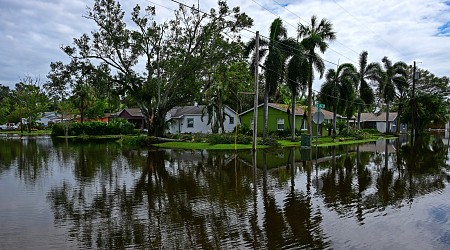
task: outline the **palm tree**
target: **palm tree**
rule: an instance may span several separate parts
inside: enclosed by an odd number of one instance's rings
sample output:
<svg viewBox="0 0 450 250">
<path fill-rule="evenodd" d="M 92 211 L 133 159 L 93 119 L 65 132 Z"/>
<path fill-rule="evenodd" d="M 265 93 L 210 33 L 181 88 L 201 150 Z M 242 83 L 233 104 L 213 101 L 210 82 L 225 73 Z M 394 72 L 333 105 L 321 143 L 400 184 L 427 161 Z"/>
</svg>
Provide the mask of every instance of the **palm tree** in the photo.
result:
<svg viewBox="0 0 450 250">
<path fill-rule="evenodd" d="M 406 82 L 407 76 L 407 64 L 401 61 L 397 62 L 394 65 L 387 57 L 383 57 L 382 61 L 384 65 L 383 79 L 379 85 L 379 92 L 384 100 L 386 104 L 386 133 L 390 132 L 389 118 L 390 106 L 391 102 L 395 99 L 396 93 L 396 85 L 402 85 L 402 82 Z"/>
<path fill-rule="evenodd" d="M 320 98 L 326 106 L 331 108 L 333 112 L 333 134 L 336 134 L 336 114 L 345 112 L 350 111 L 353 106 L 354 96 L 354 91 L 353 87 L 356 80 L 356 70 L 354 66 L 349 63 L 338 66 L 336 70 L 332 69 L 328 70 L 325 76 L 326 80 L 324 84 L 321 87 L 321 94 Z"/>
<path fill-rule="evenodd" d="M 331 41 L 335 40 L 336 36 L 334 31 L 333 31 L 331 22 L 324 18 L 319 23 L 316 16 L 311 16 L 311 25 L 305 25 L 300 23 L 298 29 L 298 37 L 304 39 L 300 42 L 307 52 L 309 53 L 307 54 L 308 68 L 308 132 L 311 136 L 312 132 L 312 88 L 312 84 L 314 76 L 314 67 L 319 73 L 321 79 L 325 71 L 325 67 L 323 59 L 321 58 L 319 54 L 315 52 L 315 48 L 319 48 L 320 52 L 324 53 L 328 47 L 327 41 Z"/>
<path fill-rule="evenodd" d="M 382 79 L 382 71 L 380 63 L 370 63 L 368 64 L 367 60 L 368 52 L 364 51 L 360 54 L 359 61 L 359 67 L 358 76 L 359 80 L 356 86 L 356 91 L 359 98 L 357 98 L 358 110 L 358 115 L 357 120 L 358 128 L 360 128 L 360 119 L 362 110 L 364 106 L 367 107 L 374 103 L 374 96 L 373 89 L 368 85 L 368 80 L 373 81 L 380 82 Z"/>
<path fill-rule="evenodd" d="M 287 31 L 282 22 L 282 19 L 278 18 L 272 22 L 270 29 L 270 40 L 264 39 L 260 39 L 259 43 L 260 47 L 260 52 L 255 52 L 255 45 L 256 43 L 254 38 L 247 43 L 244 53 L 247 57 L 252 53 L 259 53 L 260 57 L 261 58 L 265 57 L 265 69 L 264 106 L 263 126 L 264 124 L 263 136 L 264 140 L 267 136 L 268 105 L 269 96 L 272 96 L 275 92 L 279 83 L 282 81 L 286 57 L 283 41 L 285 41 L 287 36 Z M 256 67 L 254 60 L 252 63 L 252 68 Z"/>
<path fill-rule="evenodd" d="M 295 119 L 296 103 L 296 99 L 300 90 L 304 88 L 302 87 L 307 85 L 307 81 L 308 77 L 307 67 L 308 63 L 305 56 L 305 52 L 302 46 L 296 41 L 292 39 L 288 39 L 285 43 L 287 44 L 287 47 L 291 49 L 290 52 L 291 57 L 288 63 L 287 70 L 287 85 L 291 93 L 291 100 L 292 110 L 291 114 L 292 118 L 291 133 L 291 140 L 295 142 Z"/>
</svg>

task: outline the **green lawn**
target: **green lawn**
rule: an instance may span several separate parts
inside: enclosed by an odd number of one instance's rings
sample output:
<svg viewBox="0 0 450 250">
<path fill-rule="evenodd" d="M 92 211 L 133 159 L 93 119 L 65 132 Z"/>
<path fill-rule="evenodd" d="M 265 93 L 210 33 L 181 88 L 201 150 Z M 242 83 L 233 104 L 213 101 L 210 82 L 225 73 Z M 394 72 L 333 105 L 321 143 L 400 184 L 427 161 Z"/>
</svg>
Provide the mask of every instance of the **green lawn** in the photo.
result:
<svg viewBox="0 0 450 250">
<path fill-rule="evenodd" d="M 22 134 L 20 130 L 13 130 L 11 131 L 0 131 L 0 134 L 6 134 L 29 135 L 51 135 L 51 130 L 32 130 L 29 134 L 27 130 L 24 130 Z"/>
</svg>

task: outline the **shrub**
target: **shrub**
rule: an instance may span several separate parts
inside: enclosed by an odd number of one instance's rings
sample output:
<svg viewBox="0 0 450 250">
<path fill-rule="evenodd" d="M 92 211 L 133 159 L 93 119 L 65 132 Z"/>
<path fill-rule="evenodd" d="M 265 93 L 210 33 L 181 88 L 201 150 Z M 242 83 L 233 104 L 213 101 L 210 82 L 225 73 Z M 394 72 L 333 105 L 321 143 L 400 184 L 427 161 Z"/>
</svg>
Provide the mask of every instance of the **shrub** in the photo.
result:
<svg viewBox="0 0 450 250">
<path fill-rule="evenodd" d="M 248 144 L 252 142 L 252 137 L 246 135 L 238 134 L 236 139 L 235 134 L 212 134 L 208 136 L 206 141 L 211 144 L 234 144 L 236 140 L 237 145 L 238 144 Z"/>
<path fill-rule="evenodd" d="M 251 129 L 250 128 L 250 127 L 245 124 L 240 124 L 238 125 L 234 128 L 233 133 L 238 129 L 238 134 L 241 134 L 251 136 L 253 134 L 253 130 Z"/>
<path fill-rule="evenodd" d="M 125 120 L 119 119 L 115 119 L 109 123 L 97 122 L 91 122 L 73 123 L 67 124 L 59 123 L 52 125 L 52 136 L 65 136 L 64 132 L 67 125 L 68 127 L 68 135 L 72 136 L 87 135 L 107 135 L 130 134 L 136 134 L 133 124 L 132 124 Z"/>
<path fill-rule="evenodd" d="M 259 144 L 268 146 L 272 147 L 276 147 L 280 145 L 279 144 L 275 138 L 265 138 L 267 139 L 262 139 L 259 143 Z"/>
</svg>

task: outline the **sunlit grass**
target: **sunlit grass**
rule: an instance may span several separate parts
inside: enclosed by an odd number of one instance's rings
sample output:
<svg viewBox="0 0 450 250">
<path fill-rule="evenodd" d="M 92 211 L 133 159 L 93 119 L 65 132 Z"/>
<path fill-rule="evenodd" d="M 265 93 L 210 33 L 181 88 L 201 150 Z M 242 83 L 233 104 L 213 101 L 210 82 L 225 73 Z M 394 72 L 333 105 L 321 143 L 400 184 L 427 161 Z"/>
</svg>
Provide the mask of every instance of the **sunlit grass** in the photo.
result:
<svg viewBox="0 0 450 250">
<path fill-rule="evenodd" d="M 0 134 L 9 134 L 26 135 L 51 135 L 52 130 L 32 130 L 31 133 L 28 133 L 28 130 L 24 130 L 22 134 L 20 130 L 13 130 L 3 131 L 4 130 L 0 131 Z"/>
</svg>

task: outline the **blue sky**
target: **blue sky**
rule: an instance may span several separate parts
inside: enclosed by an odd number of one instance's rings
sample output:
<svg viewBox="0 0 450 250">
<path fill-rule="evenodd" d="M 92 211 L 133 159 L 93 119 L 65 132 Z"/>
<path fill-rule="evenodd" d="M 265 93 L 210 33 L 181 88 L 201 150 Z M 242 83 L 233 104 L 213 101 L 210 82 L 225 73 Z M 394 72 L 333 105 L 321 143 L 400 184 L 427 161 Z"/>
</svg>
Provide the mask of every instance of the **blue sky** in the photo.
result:
<svg viewBox="0 0 450 250">
<path fill-rule="evenodd" d="M 259 30 L 261 34 L 267 36 L 270 23 L 277 17 L 282 18 L 290 36 L 296 36 L 295 28 L 299 21 L 306 24 L 312 15 L 328 19 L 332 22 L 337 33 L 337 37 L 323 57 L 336 64 L 348 62 L 356 64 L 360 53 L 366 49 L 369 54 L 369 61 L 381 61 L 382 57 L 387 56 L 393 61 L 403 61 L 410 65 L 415 61 L 422 62 L 419 66 L 429 70 L 438 76 L 450 76 L 450 1 L 399 0 L 395 1 L 335 0 L 303 0 L 299 1 L 273 0 L 228 0 L 229 6 L 238 6 L 255 20 L 253 31 Z M 92 22 L 82 17 L 86 12 L 86 6 L 91 6 L 94 0 L 2 0 L 0 4 L 0 59 L 0 84 L 12 86 L 26 75 L 39 78 L 44 83 L 52 61 L 68 61 L 67 56 L 58 48 L 62 45 L 71 44 L 74 37 L 78 37 L 84 33 L 88 33 L 95 28 Z M 169 0 L 120 1 L 125 11 L 129 13 L 135 4 L 146 5 L 156 5 L 158 20 L 166 20 L 173 17 L 171 9 L 175 9 L 177 5 Z M 217 5 L 215 0 L 199 0 L 202 11 Z M 188 5 L 196 5 L 198 0 L 179 0 Z M 243 40 L 253 37 L 253 33 L 242 32 Z M 316 79 L 313 87 L 318 90 L 322 80 Z M 336 65 L 327 63 L 326 68 L 336 67 Z"/>
</svg>

